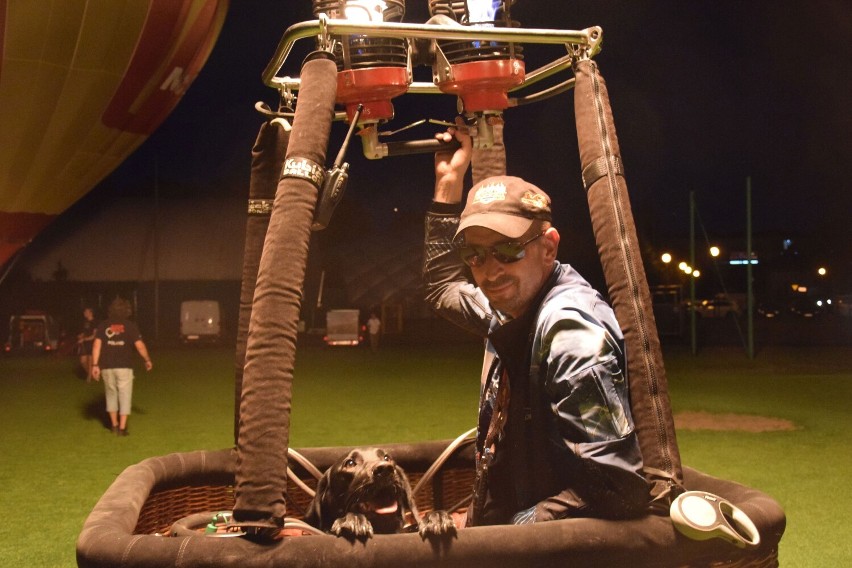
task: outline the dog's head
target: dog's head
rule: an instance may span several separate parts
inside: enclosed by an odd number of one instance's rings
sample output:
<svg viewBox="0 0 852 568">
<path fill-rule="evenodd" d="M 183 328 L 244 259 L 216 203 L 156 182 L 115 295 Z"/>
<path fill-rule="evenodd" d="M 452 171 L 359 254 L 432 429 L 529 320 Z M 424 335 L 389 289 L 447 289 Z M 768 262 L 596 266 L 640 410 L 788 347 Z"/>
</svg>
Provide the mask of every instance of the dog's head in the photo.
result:
<svg viewBox="0 0 852 568">
<path fill-rule="evenodd" d="M 384 449 L 376 448 L 359 448 L 353 450 L 332 465 L 318 482 L 316 495 L 305 517 L 306 522 L 327 532 L 335 520 L 349 513 L 363 515 L 371 524 L 375 533 L 390 534 L 399 532 L 408 524 L 416 523 L 417 513 L 411 494 L 411 488 L 404 472 Z"/>
</svg>

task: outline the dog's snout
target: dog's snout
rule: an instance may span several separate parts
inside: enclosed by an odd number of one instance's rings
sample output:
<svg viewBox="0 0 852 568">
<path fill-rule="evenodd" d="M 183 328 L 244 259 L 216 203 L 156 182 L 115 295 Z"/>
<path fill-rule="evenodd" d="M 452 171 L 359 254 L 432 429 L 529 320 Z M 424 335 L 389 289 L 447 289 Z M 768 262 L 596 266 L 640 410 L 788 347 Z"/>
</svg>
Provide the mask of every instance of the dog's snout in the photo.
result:
<svg viewBox="0 0 852 568">
<path fill-rule="evenodd" d="M 384 462 L 377 465 L 374 470 L 374 475 L 377 477 L 383 477 L 381 478 L 389 477 L 393 476 L 394 466 L 389 463 Z"/>
</svg>

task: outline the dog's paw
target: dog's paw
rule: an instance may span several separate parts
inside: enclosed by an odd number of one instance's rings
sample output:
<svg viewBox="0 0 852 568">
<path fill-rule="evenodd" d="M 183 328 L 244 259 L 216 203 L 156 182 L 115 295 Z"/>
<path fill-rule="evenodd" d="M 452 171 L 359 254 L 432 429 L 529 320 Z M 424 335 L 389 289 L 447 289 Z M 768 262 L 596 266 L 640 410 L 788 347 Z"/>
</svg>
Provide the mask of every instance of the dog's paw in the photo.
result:
<svg viewBox="0 0 852 568">
<path fill-rule="evenodd" d="M 438 537 L 456 534 L 456 527 L 452 517 L 448 512 L 441 510 L 427 512 L 419 524 L 419 533 L 422 538 L 433 537 Z"/>
<path fill-rule="evenodd" d="M 341 537 L 366 539 L 372 537 L 374 532 L 371 524 L 365 515 L 348 512 L 342 517 L 335 520 L 331 528 L 331 532 L 336 535 Z"/>
</svg>

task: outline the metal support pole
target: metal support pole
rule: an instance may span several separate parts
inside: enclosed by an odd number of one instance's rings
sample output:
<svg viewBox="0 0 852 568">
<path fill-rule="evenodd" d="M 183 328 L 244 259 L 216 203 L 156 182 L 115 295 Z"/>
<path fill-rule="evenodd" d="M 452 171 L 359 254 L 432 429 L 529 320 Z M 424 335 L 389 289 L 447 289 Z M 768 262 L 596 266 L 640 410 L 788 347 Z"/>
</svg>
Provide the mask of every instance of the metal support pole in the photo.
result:
<svg viewBox="0 0 852 568">
<path fill-rule="evenodd" d="M 159 345 L 160 319 L 160 300 L 159 247 L 160 218 L 159 201 L 159 180 L 158 161 L 155 155 L 154 166 L 154 205 L 153 250 L 154 316 L 154 343 Z"/>
<path fill-rule="evenodd" d="M 747 300 L 747 352 L 749 360 L 754 358 L 754 308 L 752 254 L 752 214 L 751 191 L 751 176 L 746 177 L 746 197 L 747 229 L 746 256 Z"/>
<path fill-rule="evenodd" d="M 695 278 L 690 275 L 690 304 L 691 308 L 690 313 L 691 347 L 691 351 L 693 355 L 697 355 L 697 329 L 696 320 L 697 316 L 696 311 L 695 282 Z M 695 267 L 695 198 L 694 191 L 690 191 L 689 198 L 690 224 L 690 266 Z"/>
</svg>

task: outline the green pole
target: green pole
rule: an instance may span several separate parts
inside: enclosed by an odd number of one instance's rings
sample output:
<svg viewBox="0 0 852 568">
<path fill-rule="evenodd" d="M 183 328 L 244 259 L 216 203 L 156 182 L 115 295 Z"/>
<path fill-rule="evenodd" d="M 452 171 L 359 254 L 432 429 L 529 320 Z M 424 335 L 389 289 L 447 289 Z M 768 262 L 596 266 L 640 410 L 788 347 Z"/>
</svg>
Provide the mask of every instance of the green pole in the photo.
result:
<svg viewBox="0 0 852 568">
<path fill-rule="evenodd" d="M 752 250 L 752 214 L 751 191 L 751 177 L 747 175 L 746 182 L 747 238 L 746 248 L 747 286 L 747 354 L 750 359 L 754 359 L 754 308 L 753 285 Z"/>
<path fill-rule="evenodd" d="M 155 155 L 154 162 L 154 208 L 153 231 L 153 251 L 154 317 L 154 344 L 159 344 L 160 316 L 160 302 L 159 245 L 159 233 L 161 221 L 159 207 L 159 182 L 158 161 Z M 138 322 L 138 312 L 136 315 Z"/>
<path fill-rule="evenodd" d="M 697 316 L 696 312 L 695 281 L 694 277 L 689 274 L 690 290 L 690 304 L 692 308 L 690 314 L 691 351 L 693 355 L 697 355 L 697 339 L 696 320 Z M 694 191 L 690 191 L 689 198 L 690 220 L 690 266 L 695 267 L 695 198 Z"/>
</svg>

